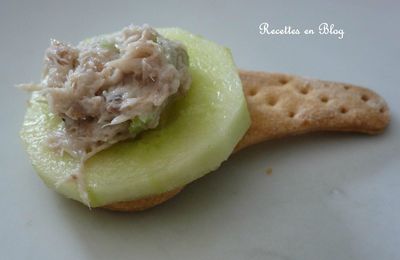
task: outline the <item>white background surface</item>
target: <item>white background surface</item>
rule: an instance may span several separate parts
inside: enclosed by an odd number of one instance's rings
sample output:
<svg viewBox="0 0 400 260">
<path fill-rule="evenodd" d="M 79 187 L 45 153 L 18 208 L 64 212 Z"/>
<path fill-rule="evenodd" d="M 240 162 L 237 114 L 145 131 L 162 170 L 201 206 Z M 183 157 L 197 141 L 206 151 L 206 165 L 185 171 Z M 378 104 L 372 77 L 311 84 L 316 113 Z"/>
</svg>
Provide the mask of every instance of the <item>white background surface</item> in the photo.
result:
<svg viewBox="0 0 400 260">
<path fill-rule="evenodd" d="M 400 93 L 398 80 L 400 55 L 399 14 L 400 5 L 398 1 L 308 1 L 247 2 L 189 1 L 141 1 L 2 1 L 0 5 L 0 76 L 2 93 L 0 97 L 0 163 L 1 167 L 0 196 L 1 217 L 0 226 L 0 246 L 2 259 L 285 259 L 400 259 L 400 162 L 399 107 Z M 374 89 L 386 98 L 392 110 L 393 122 L 385 134 L 373 137 L 353 134 L 318 134 L 275 141 L 258 145 L 233 156 L 218 170 L 188 186 L 181 194 L 169 202 L 152 210 L 135 214 L 120 214 L 99 210 L 89 210 L 77 203 L 63 198 L 47 188 L 35 174 L 18 138 L 18 132 L 22 123 L 27 95 L 12 88 L 14 84 L 39 80 L 43 54 L 51 37 L 75 43 L 88 36 L 115 31 L 131 23 L 139 24 L 146 23 L 159 27 L 178 26 L 199 34 L 231 48 L 238 66 L 247 69 L 283 72 L 362 85 Z M 333 36 L 297 36 L 266 37 L 258 35 L 258 25 L 265 21 L 274 26 L 292 25 L 301 29 L 314 28 L 322 22 L 333 23 L 345 31 L 344 40 L 339 40 Z M 271 176 L 264 174 L 268 167 L 274 168 Z"/>
</svg>

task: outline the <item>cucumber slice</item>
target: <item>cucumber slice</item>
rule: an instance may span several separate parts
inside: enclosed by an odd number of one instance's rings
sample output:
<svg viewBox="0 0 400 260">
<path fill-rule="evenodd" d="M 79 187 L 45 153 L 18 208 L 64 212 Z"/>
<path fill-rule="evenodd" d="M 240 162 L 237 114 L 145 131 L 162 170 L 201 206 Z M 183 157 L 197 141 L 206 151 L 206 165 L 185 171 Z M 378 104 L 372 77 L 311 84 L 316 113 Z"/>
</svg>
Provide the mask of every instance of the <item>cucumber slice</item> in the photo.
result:
<svg viewBox="0 0 400 260">
<path fill-rule="evenodd" d="M 250 119 L 237 70 L 229 50 L 205 39 L 176 28 L 158 29 L 165 37 L 183 42 L 187 47 L 190 59 L 190 70 L 193 82 L 187 95 L 171 105 L 162 117 L 162 126 L 152 130 L 144 131 L 137 139 L 121 142 L 97 154 L 86 162 L 83 171 L 84 179 L 89 197 L 90 206 L 95 207 L 121 201 L 127 201 L 165 192 L 187 184 L 215 169 L 229 156 L 250 125 Z M 33 94 L 25 118 L 22 129 L 20 133 L 34 167 L 45 183 L 67 197 L 83 202 L 79 195 L 77 184 L 73 181 L 61 182 L 73 171 L 78 168 L 79 161 L 66 154 L 62 156 L 49 149 L 45 142 L 47 134 L 61 126 L 61 120 L 49 112 L 46 101 L 38 95 Z"/>
</svg>

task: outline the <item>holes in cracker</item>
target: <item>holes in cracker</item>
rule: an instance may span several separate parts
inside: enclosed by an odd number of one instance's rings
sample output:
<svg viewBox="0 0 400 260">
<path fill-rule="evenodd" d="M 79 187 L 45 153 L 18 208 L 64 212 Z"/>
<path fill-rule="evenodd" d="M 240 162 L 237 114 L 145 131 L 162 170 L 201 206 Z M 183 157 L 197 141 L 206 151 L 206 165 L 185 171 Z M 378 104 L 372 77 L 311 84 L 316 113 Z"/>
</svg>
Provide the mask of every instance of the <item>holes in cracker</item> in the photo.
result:
<svg viewBox="0 0 400 260">
<path fill-rule="evenodd" d="M 252 90 L 251 88 L 248 92 L 248 95 L 251 96 L 255 96 L 257 93 L 257 91 L 254 87 Z"/>
<path fill-rule="evenodd" d="M 320 99 L 321 102 L 326 103 L 330 100 L 329 99 L 327 96 L 321 96 Z"/>
<path fill-rule="evenodd" d="M 342 87 L 346 90 L 349 90 L 351 87 L 349 85 L 345 85 Z"/>
<path fill-rule="evenodd" d="M 299 92 L 304 95 L 306 95 L 310 92 L 310 88 L 309 85 L 307 85 L 302 87 L 299 89 Z"/>
<path fill-rule="evenodd" d="M 362 101 L 366 102 L 370 99 L 367 95 L 363 94 L 361 97 Z"/>
<path fill-rule="evenodd" d="M 295 112 L 291 111 L 288 112 L 288 117 L 293 118 L 295 116 Z"/>
<path fill-rule="evenodd" d="M 340 111 L 339 109 L 340 113 L 345 114 L 348 112 L 348 108 L 344 107 L 340 107 Z"/>
<path fill-rule="evenodd" d="M 270 106 L 275 106 L 278 100 L 277 99 L 275 96 L 267 96 L 266 99 L 267 104 Z"/>
<path fill-rule="evenodd" d="M 385 107 L 381 107 L 379 110 L 380 113 L 385 113 L 386 112 L 386 108 Z"/>
<path fill-rule="evenodd" d="M 283 77 L 279 79 L 279 84 L 284 85 L 285 85 L 290 81 L 286 78 Z"/>
</svg>

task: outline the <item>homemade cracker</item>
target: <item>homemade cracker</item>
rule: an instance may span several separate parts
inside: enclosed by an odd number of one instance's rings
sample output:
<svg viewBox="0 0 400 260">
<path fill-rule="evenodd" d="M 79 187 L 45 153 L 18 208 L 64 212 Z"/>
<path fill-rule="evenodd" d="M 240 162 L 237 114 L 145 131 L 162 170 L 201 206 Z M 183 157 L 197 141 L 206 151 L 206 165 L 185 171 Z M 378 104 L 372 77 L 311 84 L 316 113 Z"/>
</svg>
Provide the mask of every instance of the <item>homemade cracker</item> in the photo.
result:
<svg viewBox="0 0 400 260">
<path fill-rule="evenodd" d="M 318 131 L 336 131 L 357 132 L 371 134 L 376 134 L 383 131 L 388 124 L 390 119 L 388 107 L 384 99 L 372 91 L 368 89 L 348 84 L 311 79 L 307 79 L 303 77 L 281 74 L 261 72 L 239 71 L 253 124 L 234 150 L 236 151 L 253 144 L 272 139 Z"/>
</svg>

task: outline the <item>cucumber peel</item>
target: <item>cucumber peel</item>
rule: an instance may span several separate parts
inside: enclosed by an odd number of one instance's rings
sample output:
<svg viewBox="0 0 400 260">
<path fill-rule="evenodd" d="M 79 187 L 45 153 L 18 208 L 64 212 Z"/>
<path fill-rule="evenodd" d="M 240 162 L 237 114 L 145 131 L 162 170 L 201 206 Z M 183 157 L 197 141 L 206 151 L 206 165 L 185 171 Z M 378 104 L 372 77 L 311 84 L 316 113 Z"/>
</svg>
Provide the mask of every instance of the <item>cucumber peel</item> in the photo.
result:
<svg viewBox="0 0 400 260">
<path fill-rule="evenodd" d="M 165 192 L 187 184 L 219 167 L 222 162 L 228 158 L 235 146 L 250 126 L 250 119 L 239 76 L 231 55 L 228 49 L 205 39 L 177 28 L 168 28 L 157 30 L 167 38 L 180 41 L 186 46 L 190 59 L 190 72 L 192 76 L 192 85 L 186 96 L 174 102 L 162 116 L 161 125 L 155 129 L 143 131 L 136 139 L 120 142 L 90 158 L 84 165 L 83 172 L 90 206 L 97 207 L 120 201 L 127 201 Z M 33 93 L 20 134 L 35 169 L 46 184 L 67 197 L 84 203 L 80 197 L 76 181 L 61 182 L 79 167 L 79 161 L 66 154 L 60 155 L 49 149 L 46 144 L 46 135 L 62 126 L 62 121 L 56 116 L 49 112 L 46 100 L 39 95 Z"/>
</svg>

